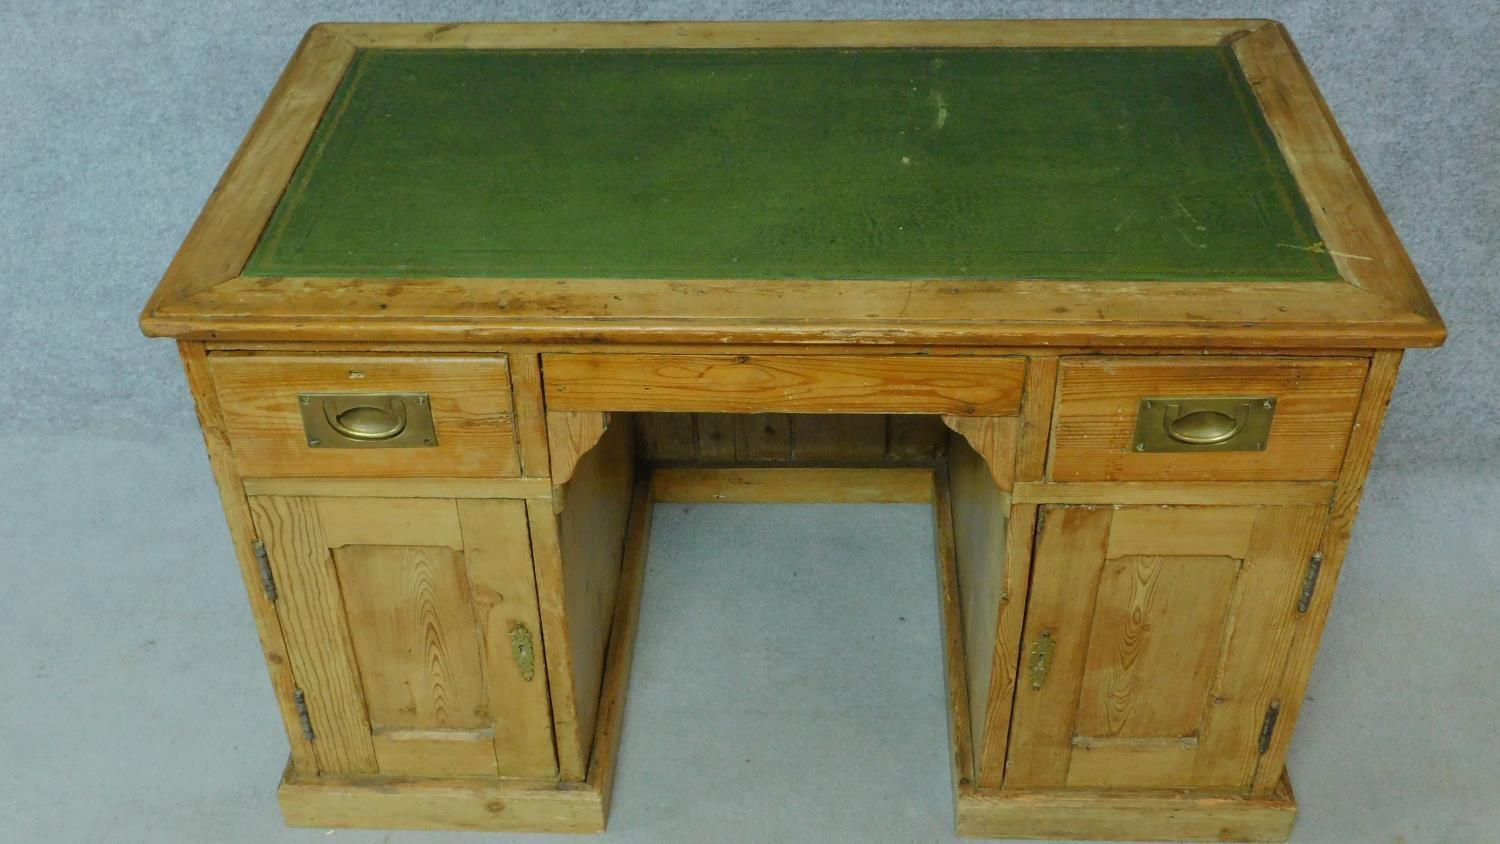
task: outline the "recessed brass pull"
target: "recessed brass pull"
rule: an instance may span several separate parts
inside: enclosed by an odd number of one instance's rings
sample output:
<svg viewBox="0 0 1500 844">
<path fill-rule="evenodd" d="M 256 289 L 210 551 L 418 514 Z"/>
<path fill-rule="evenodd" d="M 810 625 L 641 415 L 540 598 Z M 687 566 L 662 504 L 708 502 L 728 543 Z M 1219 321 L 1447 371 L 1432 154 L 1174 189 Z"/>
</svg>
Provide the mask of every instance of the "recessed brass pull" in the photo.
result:
<svg viewBox="0 0 1500 844">
<path fill-rule="evenodd" d="M 438 444 L 427 394 L 404 393 L 368 394 L 352 393 L 299 394 L 300 409 L 308 447 L 316 448 L 386 448 L 431 447 Z"/>
<path fill-rule="evenodd" d="M 396 400 L 387 407 L 368 405 L 355 406 L 334 414 L 332 408 L 324 405 L 330 424 L 340 435 L 359 440 L 383 440 L 399 435 L 405 426 L 406 422 L 403 404 Z"/>
<path fill-rule="evenodd" d="M 1197 445 L 1222 443 L 1231 439 L 1242 430 L 1249 415 L 1249 403 L 1236 404 L 1233 415 L 1210 409 L 1202 409 L 1183 415 L 1181 403 L 1169 403 L 1163 417 L 1167 435 L 1180 442 Z"/>
<path fill-rule="evenodd" d="M 1275 397 L 1151 397 L 1140 400 L 1133 449 L 1137 452 L 1176 452 L 1181 453 L 1239 451 L 1257 451 L 1266 449 L 1276 405 Z"/>
</svg>

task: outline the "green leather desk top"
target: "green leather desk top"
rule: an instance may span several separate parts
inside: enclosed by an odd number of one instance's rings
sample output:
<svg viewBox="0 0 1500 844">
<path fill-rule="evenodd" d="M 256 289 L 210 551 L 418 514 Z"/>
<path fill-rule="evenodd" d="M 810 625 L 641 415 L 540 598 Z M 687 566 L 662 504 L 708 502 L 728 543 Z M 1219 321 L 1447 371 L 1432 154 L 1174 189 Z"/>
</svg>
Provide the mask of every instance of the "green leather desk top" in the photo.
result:
<svg viewBox="0 0 1500 844">
<path fill-rule="evenodd" d="M 1166 280 L 1334 280 L 1336 272 L 1234 58 L 1224 47 L 1079 49 L 529 50 L 362 50 L 354 59 L 243 274 L 265 276 L 584 278 L 999 278 Z"/>
</svg>

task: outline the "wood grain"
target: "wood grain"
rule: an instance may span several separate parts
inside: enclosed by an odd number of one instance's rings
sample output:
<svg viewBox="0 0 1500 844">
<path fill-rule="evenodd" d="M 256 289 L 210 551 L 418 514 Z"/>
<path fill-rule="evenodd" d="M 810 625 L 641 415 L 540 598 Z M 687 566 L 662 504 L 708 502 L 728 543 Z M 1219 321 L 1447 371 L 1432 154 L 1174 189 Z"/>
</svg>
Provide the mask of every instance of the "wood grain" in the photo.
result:
<svg viewBox="0 0 1500 844">
<path fill-rule="evenodd" d="M 543 355 L 549 410 L 612 410 L 758 413 L 923 412 L 968 415 L 1003 415 L 1017 411 L 1025 363 L 1015 358 L 908 356 L 878 357 L 829 355 L 805 356 L 580 354 Z"/>
<path fill-rule="evenodd" d="M 1196 739 L 1090 739 L 1075 737 L 1067 777 L 1067 784 L 1070 788 L 1133 789 L 1170 788 L 1191 781 L 1197 749 Z M 1130 779 L 1128 786 L 1122 785 L 1122 776 L 1128 770 Z"/>
<path fill-rule="evenodd" d="M 567 606 L 567 589 L 556 515 L 550 502 L 527 501 L 526 509 L 537 588 L 539 614 L 543 632 L 543 650 L 551 702 L 559 778 L 563 781 L 580 782 L 585 775 L 588 746 L 580 731 L 578 720 L 578 697 L 572 659 L 573 641 Z"/>
<path fill-rule="evenodd" d="M 271 478 L 245 478 L 242 484 L 247 495 L 261 495 L 378 498 L 425 498 L 448 499 L 473 498 L 552 498 L 552 484 L 548 478 L 402 478 L 396 479 L 368 478 L 275 477 Z"/>
<path fill-rule="evenodd" d="M 1014 484 L 1015 465 L 1018 446 L 1018 433 L 1020 422 L 1017 417 L 962 417 L 945 415 L 940 417 L 945 425 L 963 437 L 974 451 L 982 457 L 994 483 L 1001 490 L 1010 491 Z"/>
<path fill-rule="evenodd" d="M 1047 633 L 1055 643 L 1050 667 L 1040 690 L 1025 682 L 1017 684 L 1004 782 L 1006 789 L 1065 786 L 1073 749 L 1072 715 L 1083 679 L 1088 630 L 1093 618 L 1099 571 L 1109 533 L 1111 511 L 1102 508 L 1048 508 L 1038 514 L 1041 526 L 1035 551 L 1022 654 L 1023 666 L 1034 658 L 1024 650 Z"/>
<path fill-rule="evenodd" d="M 980 761 L 978 784 L 985 788 L 998 788 L 1002 781 L 1007 750 L 1009 746 L 1014 700 L 1020 677 L 1020 665 L 1024 616 L 1030 588 L 1032 555 L 1035 542 L 1034 530 L 1039 509 L 1036 505 L 1012 505 L 1006 532 L 1005 559 L 1024 563 L 1005 567 L 995 640 L 994 661 L 989 675 L 988 708 L 984 714 L 983 743 L 977 754 Z"/>
<path fill-rule="evenodd" d="M 791 426 L 793 417 L 784 413 L 745 413 L 734 417 L 735 448 L 737 457 L 751 461 L 774 460 L 781 459 L 783 455 L 791 454 L 793 445 Z"/>
<path fill-rule="evenodd" d="M 692 414 L 697 457 L 705 461 L 732 461 L 737 458 L 734 422 L 735 417 L 731 414 Z M 638 420 L 642 430 L 651 430 L 656 414 L 638 414 Z M 654 458 L 649 451 L 643 455 L 649 460 Z M 643 442 L 650 443 L 649 439 L 642 437 Z"/>
<path fill-rule="evenodd" d="M 1055 481 L 1165 481 L 1336 480 L 1367 365 L 1366 360 L 1331 358 L 1307 359 L 1077 358 L 1063 362 L 1060 372 L 1049 477 Z M 1132 448 L 1139 402 L 1146 397 L 1273 396 L 1277 402 L 1266 448 L 1261 451 L 1192 453 L 1137 452 Z"/>
<path fill-rule="evenodd" d="M 659 468 L 652 471 L 652 494 L 656 501 L 679 503 L 703 502 L 720 503 L 799 503 L 822 502 L 866 503 L 928 502 L 931 498 L 931 469 L 921 468 Z"/>
<path fill-rule="evenodd" d="M 1020 690 L 1016 702 L 1005 788 L 1249 788 L 1259 759 L 1258 734 L 1279 680 L 1295 627 L 1294 597 L 1321 526 L 1321 507 L 1046 507 L 1025 631 L 1027 643 L 1049 635 L 1056 647 L 1044 679 Z"/>
<path fill-rule="evenodd" d="M 580 732 L 592 740 L 597 723 L 597 711 L 605 668 L 604 663 L 615 608 L 635 470 L 630 416 L 621 414 L 593 451 L 581 459 L 569 487 L 564 510 L 557 516 L 567 594 L 567 610 Z"/>
<path fill-rule="evenodd" d="M 331 497 L 315 499 L 320 525 L 320 535 L 330 549 L 348 545 L 441 545 L 457 550 L 465 546 L 455 501 L 450 499 L 408 498 L 362 498 Z"/>
<path fill-rule="evenodd" d="M 377 730 L 371 739 L 382 773 L 413 776 L 450 777 L 465 776 L 495 778 L 498 770 L 491 731 L 438 730 L 432 731 L 385 731 Z"/>
<path fill-rule="evenodd" d="M 588 451 L 594 448 L 610 424 L 612 414 L 599 412 L 568 412 L 548 411 L 546 420 L 553 486 L 562 486 L 571 479 L 578 463 Z"/>
<path fill-rule="evenodd" d="M 1278 697 L 1277 685 L 1286 663 L 1295 629 L 1295 605 L 1309 559 L 1321 533 L 1325 515 L 1321 508 L 1305 507 L 1262 507 L 1231 605 L 1231 633 L 1224 646 L 1210 701 L 1216 703 L 1207 710 L 1200 733 L 1201 745 L 1195 761 L 1194 783 L 1250 788 L 1259 760 L 1258 739 L 1269 704 Z"/>
<path fill-rule="evenodd" d="M 1007 496 L 994 479 L 986 459 L 957 434 L 948 449 L 948 523 L 953 532 L 951 543 L 955 562 L 966 681 L 966 709 L 972 733 L 967 739 L 971 747 L 983 748 L 997 653 L 998 618 L 1010 596 L 1006 590 L 1009 561 L 1006 555 L 1008 519 L 1012 510 Z M 966 776 L 976 776 L 971 769 Z"/>
<path fill-rule="evenodd" d="M 1442 325 L 1377 295 L 1337 282 L 1173 282 L 1021 280 L 917 281 L 676 280 L 428 279 L 282 278 L 235 278 L 186 299 L 165 301 L 141 321 L 147 335 L 218 341 L 425 342 L 517 344 L 709 344 L 717 347 L 770 344 L 848 345 L 867 344 L 921 350 L 933 347 L 1075 347 L 1091 349 L 1134 347 L 1200 351 L 1212 349 L 1359 350 L 1440 345 L 1447 334 Z M 387 292 L 394 284 L 403 292 L 394 299 Z"/>
<path fill-rule="evenodd" d="M 1256 96 L 1282 154 L 1297 181 L 1323 240 L 1318 246 L 1332 256 L 1341 276 L 1357 287 L 1381 295 L 1426 318 L 1441 330 L 1442 322 L 1415 269 L 1284 26 L 1272 22 L 1232 41 L 1231 48 Z"/>
<path fill-rule="evenodd" d="M 523 472 L 531 477 L 546 477 L 550 475 L 547 434 L 540 359 L 537 354 L 517 354 L 507 355 L 515 413 L 516 432 Z"/>
<path fill-rule="evenodd" d="M 215 354 L 209 359 L 228 434 L 242 473 L 249 476 L 422 477 L 504 477 L 520 475 L 506 358 L 481 356 L 343 356 Z M 427 393 L 437 439 L 434 447 L 390 448 L 312 448 L 307 444 L 298 397 L 299 393 L 393 393 Z"/>
<path fill-rule="evenodd" d="M 1402 357 L 1401 352 L 1376 352 L 1361 397 L 1339 481 L 1328 509 L 1329 514 L 1321 545 L 1324 557 L 1320 574 L 1307 612 L 1299 618 L 1278 696 L 1281 701 L 1281 713 L 1267 753 L 1262 756 L 1254 778 L 1253 790 L 1262 793 L 1275 788 L 1280 779 L 1314 665 L 1319 643 L 1329 616 L 1338 580 L 1348 549 L 1363 490 L 1385 415 L 1395 387 Z"/>
<path fill-rule="evenodd" d="M 897 439 L 900 419 L 906 419 L 905 431 L 920 432 L 926 422 L 929 438 L 936 427 L 934 418 L 920 416 L 865 414 L 836 414 L 831 417 L 834 421 L 832 442 L 835 455 L 830 460 L 851 462 L 882 461 L 898 462 L 903 458 L 899 451 L 902 445 Z M 793 415 L 792 420 L 794 452 L 794 460 L 810 460 L 814 459 L 797 436 L 802 430 L 802 422 L 826 417 L 807 415 Z M 928 454 L 915 459 L 932 460 L 936 455 Z M 909 442 L 906 446 L 908 453 L 915 447 Z"/>
<path fill-rule="evenodd" d="M 872 452 L 878 460 L 885 455 L 889 417 L 882 415 L 869 416 L 818 414 L 802 414 L 789 417 L 790 437 L 785 451 L 772 457 L 778 462 L 805 461 L 834 461 L 840 459 L 870 459 Z M 865 436 L 848 436 L 850 429 L 867 432 Z M 693 414 L 698 418 L 705 414 Z"/>
<path fill-rule="evenodd" d="M 372 729 L 476 730 L 491 720 L 482 684 L 483 675 L 469 586 L 461 553 L 447 547 L 402 545 L 359 545 L 334 548 L 333 559 Z M 399 772 L 381 762 L 381 771 Z M 491 772 L 496 772 L 491 752 Z"/>
<path fill-rule="evenodd" d="M 945 426 L 934 416 L 926 414 L 771 414 L 771 436 L 753 436 L 744 427 L 754 424 L 739 414 L 646 412 L 636 414 L 639 457 L 651 462 L 669 464 L 696 462 L 710 464 L 759 463 L 835 465 L 902 464 L 930 464 L 942 457 L 946 436 Z M 785 434 L 779 429 L 784 420 Z"/>
<path fill-rule="evenodd" d="M 278 586 L 277 612 L 283 627 L 297 684 L 303 693 L 310 722 L 317 739 L 313 744 L 320 773 L 372 773 L 379 770 L 364 704 L 359 671 L 334 565 L 318 514 L 317 499 L 296 497 L 255 497 L 249 501 L 257 532 L 266 548 L 268 560 Z"/>
<path fill-rule="evenodd" d="M 1014 705 L 1021 671 L 1023 623 L 1028 602 L 1039 507 L 1013 499 L 1005 535 L 1004 560 L 1022 562 L 1002 567 L 1001 601 L 998 609 L 986 709 L 975 710 L 976 736 L 983 736 L 975 749 L 978 769 L 977 786 L 993 790 L 1002 786 L 1012 726 Z M 1028 358 L 1017 437 L 1013 482 L 1035 482 L 1044 476 L 1047 457 L 1059 361 L 1055 355 L 1043 352 Z"/>
<path fill-rule="evenodd" d="M 971 717 L 971 702 L 975 697 L 975 683 L 967 677 L 967 667 L 975 663 L 973 656 L 976 644 L 971 641 L 963 615 L 959 566 L 956 544 L 958 537 L 950 493 L 954 483 L 940 469 L 931 476 L 936 559 L 937 563 L 945 677 L 949 720 L 949 747 L 955 793 L 960 793 L 972 784 L 976 772 L 973 753 L 974 726 Z"/>
<path fill-rule="evenodd" d="M 294 827 L 403 829 L 526 832 L 598 833 L 605 825 L 604 799 L 596 788 L 547 780 L 439 777 L 300 776 L 288 771 L 276 792 L 286 824 Z"/>
<path fill-rule="evenodd" d="M 210 340 L 201 344 L 210 354 L 226 352 L 244 353 L 255 352 L 341 354 L 450 354 L 455 344 L 429 341 L 334 341 Z M 1355 353 L 1335 348 L 1306 348 L 1291 352 L 1276 349 L 1233 347 L 1202 348 L 1191 350 L 1143 344 L 1115 350 L 1109 353 L 1117 356 L 1190 355 L 1195 356 L 1282 357 L 1292 354 L 1301 357 L 1349 357 Z M 506 344 L 480 340 L 462 342 L 462 349 L 471 354 L 506 354 L 524 350 L 529 353 L 588 353 L 599 351 L 598 345 L 585 341 L 564 341 L 544 343 Z M 724 350 L 722 346 L 691 342 L 671 343 L 650 340 L 631 344 L 630 351 L 652 354 L 718 354 Z M 804 343 L 800 344 L 740 344 L 733 348 L 737 352 L 761 355 L 803 355 L 831 351 L 833 343 Z M 1099 353 L 1086 346 L 1050 345 L 1023 345 L 1005 348 L 1004 355 L 1031 358 L 1064 357 Z M 840 355 L 881 357 L 892 355 L 892 349 L 870 344 L 853 345 L 843 344 L 835 352 Z M 932 346 L 920 352 L 931 356 L 962 356 L 995 354 L 984 350 L 956 346 Z M 1368 354 L 1371 349 L 1362 349 L 1360 354 Z"/>
<path fill-rule="evenodd" d="M 629 414 L 617 414 L 595 448 L 585 453 L 575 466 L 561 513 L 536 501 L 526 504 L 536 570 L 558 752 L 559 774 L 563 780 L 580 781 L 585 777 L 593 739 L 612 614 L 615 608 L 634 468 L 632 429 Z"/>
<path fill-rule="evenodd" d="M 295 683 L 283 630 L 274 605 L 263 586 L 260 569 L 253 550 L 256 533 L 243 484 L 223 424 L 205 350 L 201 344 L 181 342 L 179 348 L 187 383 L 191 392 L 208 457 L 233 545 L 233 551 L 243 582 L 277 706 L 290 748 L 289 770 L 298 774 L 314 775 L 319 767 L 311 743 L 303 734 L 295 702 Z"/>
<path fill-rule="evenodd" d="M 1129 555 L 1107 560 L 1101 575 L 1095 606 L 1111 610 L 1097 615 L 1089 632 L 1088 657 L 1074 723 L 1074 746 L 1084 737 L 1153 738 L 1177 736 L 1195 741 L 1206 698 L 1202 694 L 1218 658 L 1229 609 L 1228 601 L 1240 561 L 1230 556 L 1159 556 Z M 1076 757 L 1068 784 L 1093 784 L 1079 778 Z M 1178 784 L 1136 780 L 1138 787 Z"/>
<path fill-rule="evenodd" d="M 556 774 L 545 671 L 526 681 L 510 655 L 509 633 L 518 622 L 541 637 L 523 502 L 472 499 L 255 496 L 251 503 L 281 594 L 277 607 L 287 625 L 291 656 L 317 738 L 313 743 L 321 771 L 417 775 L 551 776 Z"/>
<path fill-rule="evenodd" d="M 165 302 L 188 297 L 239 274 L 279 200 L 356 49 L 348 40 L 324 27 L 315 26 L 307 32 L 274 88 L 143 312 L 143 322 Z"/>
<path fill-rule="evenodd" d="M 601 686 L 592 756 L 588 767 L 587 785 L 601 796 L 603 814 L 607 817 L 613 786 L 624 719 L 625 700 L 633 658 L 634 642 L 639 622 L 639 608 L 644 583 L 653 504 L 650 495 L 650 477 L 644 473 L 637 473 L 632 492 L 615 607 L 604 665 L 605 671 Z"/>
<path fill-rule="evenodd" d="M 1169 790 L 1126 790 L 1082 789 L 1058 791 L 993 791 L 971 790 L 958 795 L 958 834 L 970 837 L 1004 837 L 1085 840 L 1278 841 L 1289 839 L 1298 810 L 1289 782 L 1281 780 L 1272 792 L 1251 797 L 1226 792 Z"/>
<path fill-rule="evenodd" d="M 680 413 L 637 413 L 638 451 L 648 460 L 669 461 L 694 459 L 697 451 L 698 421 L 704 414 Z M 739 417 L 725 416 L 723 425 L 710 432 L 720 440 L 710 447 L 727 452 L 729 459 L 733 459 L 736 449 L 735 420 Z"/>
<path fill-rule="evenodd" d="M 1013 499 L 1017 503 L 1234 505 L 1257 504 L 1327 504 L 1336 486 L 1329 482 L 1167 482 L 1085 482 L 1060 483 L 1038 482 L 1015 484 Z"/>
<path fill-rule="evenodd" d="M 1041 480 L 1045 475 L 1051 438 L 1059 364 L 1059 357 L 1048 355 L 1028 357 L 1023 392 L 1023 401 L 1014 475 L 1014 481 L 1031 482 Z"/>
<path fill-rule="evenodd" d="M 660 48 L 969 46 L 980 47 L 1206 46 L 1270 23 L 1262 19 L 1099 19 L 1091 20 L 916 20 L 708 22 L 698 21 L 567 23 L 474 23 L 454 24 L 352 23 L 322 24 L 323 28 L 357 46 L 407 49 L 586 48 L 654 47 Z"/>
<path fill-rule="evenodd" d="M 1372 348 L 1440 344 L 1446 332 L 1282 28 L 1263 21 L 1142 21 L 1083 21 L 584 24 L 336 25 L 311 30 L 144 313 L 140 324 L 150 334 L 214 340 L 319 339 L 503 341 L 829 342 L 893 343 L 915 347 L 942 345 L 1077 345 L 1097 348 L 1144 343 L 1181 348 Z M 343 278 L 235 278 L 358 44 L 473 47 L 482 45 L 739 46 L 1016 46 L 1221 44 L 1230 43 L 1301 188 L 1309 195 L 1326 242 L 1353 283 L 1078 282 L 1004 279 L 959 285 L 944 281 L 781 280 L 411 279 L 401 281 L 402 296 L 389 297 L 390 282 Z M 1357 225 L 1366 243 L 1346 233 Z"/>
<path fill-rule="evenodd" d="M 1401 355 L 1389 349 L 1442 343 L 1443 323 L 1282 26 L 1251 21 L 1183 21 L 328 25 L 310 31 L 142 315 L 145 331 L 206 341 L 179 344 L 293 755 L 280 794 L 289 823 L 590 832 L 603 827 L 614 772 L 652 495 L 667 500 L 935 500 L 959 831 L 979 835 L 1284 839 L 1296 811 L 1283 766 Z M 1003 280 L 734 280 L 238 278 L 355 48 L 423 48 L 927 46 L 1153 46 L 1223 44 L 1241 65 L 1314 218 L 1322 242 L 1290 246 L 1328 251 L 1343 281 L 1314 283 Z M 1136 403 L 1147 394 L 1273 393 L 1280 400 L 1268 450 L 1243 454 L 1137 455 L 1127 450 Z M 431 391 L 441 447 L 430 450 L 307 449 L 294 402 L 309 372 L 329 390 Z M 637 439 L 647 460 L 778 465 L 754 470 L 677 468 L 633 478 L 630 410 L 645 410 Z M 1026 680 L 1026 645 L 1044 628 L 1059 640 L 1054 665 L 1040 694 Z M 515 623 L 535 631 L 544 664 L 525 682 L 507 650 Z M 1324 551 L 1323 574 L 1306 614 L 1294 612 L 1309 553 Z M 909 468 L 847 476 L 779 464 L 902 464 Z M 250 541 L 264 540 L 281 599 L 265 598 Z M 1253 752 L 1266 705 L 1276 700 L 1282 716 L 1265 755 Z M 596 420 L 616 409 L 616 425 L 548 431 L 552 413 Z M 303 691 L 317 741 L 302 738 L 293 690 Z M 934 494 L 931 462 L 948 450 L 951 476 Z M 959 432 L 950 447 L 934 413 Z"/>
<path fill-rule="evenodd" d="M 943 453 L 948 433 L 929 416 L 917 414 L 894 414 L 885 417 L 886 432 L 884 454 L 888 459 L 920 461 L 934 459 Z M 846 417 L 852 420 L 864 420 L 870 418 L 864 414 Z M 799 444 L 799 457 L 802 452 Z"/>
<path fill-rule="evenodd" d="M 1112 518 L 1105 555 L 1109 559 L 1137 555 L 1219 555 L 1241 559 L 1248 554 L 1259 511 L 1253 508 L 1211 507 L 1178 507 L 1138 508 L 1118 509 Z"/>
<path fill-rule="evenodd" d="M 530 547 L 525 503 L 512 500 L 461 500 L 456 503 L 465 545 L 467 570 L 480 646 L 488 708 L 492 716 L 489 743 L 502 776 L 554 777 L 558 772 L 544 654 L 537 653 L 532 677 L 526 678 L 512 650 L 511 637 L 519 625 L 532 635 L 537 652 L 545 649 Z"/>
</svg>

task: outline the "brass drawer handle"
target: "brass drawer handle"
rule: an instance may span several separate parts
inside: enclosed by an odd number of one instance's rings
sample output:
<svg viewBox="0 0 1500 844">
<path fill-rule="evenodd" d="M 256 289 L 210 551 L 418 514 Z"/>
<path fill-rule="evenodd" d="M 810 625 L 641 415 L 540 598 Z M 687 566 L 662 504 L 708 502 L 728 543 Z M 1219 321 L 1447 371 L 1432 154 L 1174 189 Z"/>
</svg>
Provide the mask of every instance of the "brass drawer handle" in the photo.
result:
<svg viewBox="0 0 1500 844">
<path fill-rule="evenodd" d="M 1240 433 L 1249 417 L 1249 403 L 1236 404 L 1232 415 L 1214 409 L 1199 409 L 1183 415 L 1181 403 L 1174 403 L 1167 406 L 1163 420 L 1167 435 L 1180 442 L 1195 445 L 1215 444 L 1226 442 Z"/>
<path fill-rule="evenodd" d="M 1258 451 L 1266 449 L 1277 401 L 1274 397 L 1148 397 L 1139 402 L 1133 450 L 1144 453 Z"/>
<path fill-rule="evenodd" d="M 299 394 L 300 408 L 307 445 L 312 448 L 393 448 L 432 447 L 438 444 L 427 394 L 405 393 L 373 394 L 347 393 Z"/>
<path fill-rule="evenodd" d="M 371 404 L 361 404 L 336 412 L 333 405 L 325 402 L 324 411 L 331 427 L 339 434 L 351 439 L 371 441 L 388 439 L 399 435 L 406 425 L 405 405 L 398 400 L 389 402 L 382 406 Z"/>
</svg>

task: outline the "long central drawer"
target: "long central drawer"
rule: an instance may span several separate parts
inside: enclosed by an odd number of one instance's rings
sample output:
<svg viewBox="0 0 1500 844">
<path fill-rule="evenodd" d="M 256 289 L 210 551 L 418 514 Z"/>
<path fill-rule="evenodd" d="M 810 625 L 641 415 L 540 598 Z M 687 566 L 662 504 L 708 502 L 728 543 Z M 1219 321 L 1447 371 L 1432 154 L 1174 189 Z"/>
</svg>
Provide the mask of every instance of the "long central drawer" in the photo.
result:
<svg viewBox="0 0 1500 844">
<path fill-rule="evenodd" d="M 1019 409 L 1025 366 L 1024 359 L 1015 357 L 892 355 L 888 356 L 838 355 L 626 354 L 546 354 L 542 357 L 548 410 L 592 410 L 753 413 L 764 412 L 811 413 L 939 413 L 980 416 L 1014 415 Z"/>
</svg>

